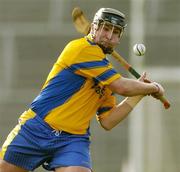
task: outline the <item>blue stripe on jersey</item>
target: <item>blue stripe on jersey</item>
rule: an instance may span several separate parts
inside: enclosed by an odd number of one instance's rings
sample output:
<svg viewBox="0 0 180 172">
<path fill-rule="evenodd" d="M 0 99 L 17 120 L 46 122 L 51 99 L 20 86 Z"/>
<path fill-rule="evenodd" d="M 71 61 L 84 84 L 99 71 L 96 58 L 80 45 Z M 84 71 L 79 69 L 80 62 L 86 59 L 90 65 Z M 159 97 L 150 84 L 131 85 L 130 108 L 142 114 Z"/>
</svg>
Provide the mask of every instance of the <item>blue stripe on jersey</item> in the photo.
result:
<svg viewBox="0 0 180 172">
<path fill-rule="evenodd" d="M 96 77 L 97 80 L 100 81 L 104 81 L 116 74 L 118 73 L 113 69 L 110 69 L 101 74 Z"/>
<path fill-rule="evenodd" d="M 65 102 L 74 94 L 78 91 L 79 91 L 85 81 L 85 77 L 74 74 L 73 72 L 68 69 L 63 69 L 65 70 L 60 71 L 48 84 L 33 101 L 30 107 L 33 111 L 41 117 L 44 118 L 48 112 L 57 107 L 61 105 Z"/>
<path fill-rule="evenodd" d="M 110 110 L 111 109 L 113 108 L 111 107 L 101 107 L 103 108 L 99 108 L 97 112 L 97 115 L 101 115 L 101 114 Z"/>
<path fill-rule="evenodd" d="M 92 45 L 96 45 L 96 43 L 91 41 L 87 38 L 86 40 Z"/>
<path fill-rule="evenodd" d="M 108 60 L 104 58 L 102 61 L 92 61 L 88 62 L 78 63 L 71 65 L 70 68 L 74 71 L 78 70 L 79 69 L 90 69 L 95 68 L 104 67 L 109 65 L 109 61 Z"/>
<path fill-rule="evenodd" d="M 74 72 L 79 69 L 89 69 L 108 66 L 109 65 L 109 61 L 105 58 L 101 61 L 95 61 L 80 63 L 74 64 L 72 65 L 68 68 L 61 71 L 53 78 L 52 78 L 48 84 L 40 93 L 34 100 L 31 104 L 30 108 L 37 114 L 41 117 L 44 118 L 48 112 L 49 112 L 53 109 L 61 105 L 65 102 L 74 94 L 80 90 L 86 79 L 85 77 L 75 74 Z M 107 79 L 116 73 L 115 70 L 109 70 L 95 78 L 101 81 L 103 81 Z"/>
</svg>

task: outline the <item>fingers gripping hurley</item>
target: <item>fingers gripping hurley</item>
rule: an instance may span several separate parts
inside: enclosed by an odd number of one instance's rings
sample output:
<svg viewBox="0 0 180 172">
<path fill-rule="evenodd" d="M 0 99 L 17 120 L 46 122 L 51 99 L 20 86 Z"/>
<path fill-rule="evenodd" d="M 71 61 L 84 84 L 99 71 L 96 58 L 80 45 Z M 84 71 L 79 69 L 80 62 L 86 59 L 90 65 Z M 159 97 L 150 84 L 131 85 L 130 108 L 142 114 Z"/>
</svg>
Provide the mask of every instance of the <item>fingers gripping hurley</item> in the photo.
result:
<svg viewBox="0 0 180 172">
<path fill-rule="evenodd" d="M 78 32 L 86 35 L 89 33 L 91 24 L 90 23 L 85 16 L 83 12 L 79 7 L 75 7 L 72 12 L 72 16 L 75 27 Z M 116 60 L 120 62 L 120 64 L 134 76 L 138 79 L 141 76 L 136 70 L 132 68 L 130 64 L 128 64 L 128 62 L 115 51 L 114 52 L 113 50 L 112 55 Z M 160 96 L 160 100 L 164 105 L 165 109 L 168 109 L 170 107 L 170 103 L 166 100 L 166 98 L 162 96 L 161 98 Z"/>
</svg>

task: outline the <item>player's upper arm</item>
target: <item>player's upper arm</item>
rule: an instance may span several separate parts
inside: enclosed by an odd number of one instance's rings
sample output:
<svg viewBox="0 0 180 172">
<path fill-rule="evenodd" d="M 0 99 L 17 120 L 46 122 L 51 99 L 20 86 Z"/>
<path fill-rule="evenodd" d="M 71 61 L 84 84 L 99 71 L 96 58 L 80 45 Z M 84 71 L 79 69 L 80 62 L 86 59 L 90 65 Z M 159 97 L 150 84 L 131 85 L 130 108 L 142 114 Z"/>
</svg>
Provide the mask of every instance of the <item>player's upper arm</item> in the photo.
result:
<svg viewBox="0 0 180 172">
<path fill-rule="evenodd" d="M 126 82 L 128 79 L 121 76 L 122 77 L 115 80 L 108 85 L 109 89 L 116 93 L 121 95 L 126 96 L 127 86 L 127 82 Z"/>
</svg>

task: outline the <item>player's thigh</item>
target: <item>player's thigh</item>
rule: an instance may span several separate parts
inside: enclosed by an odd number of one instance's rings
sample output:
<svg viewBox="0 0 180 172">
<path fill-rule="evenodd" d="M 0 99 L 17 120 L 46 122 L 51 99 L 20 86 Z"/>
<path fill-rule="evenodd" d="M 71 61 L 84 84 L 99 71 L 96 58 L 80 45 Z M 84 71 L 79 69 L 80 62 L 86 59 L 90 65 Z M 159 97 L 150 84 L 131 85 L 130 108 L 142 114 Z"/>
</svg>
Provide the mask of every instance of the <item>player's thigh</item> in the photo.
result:
<svg viewBox="0 0 180 172">
<path fill-rule="evenodd" d="M 28 171 L 21 168 L 7 162 L 1 159 L 0 160 L 0 172 L 26 172 Z"/>
<path fill-rule="evenodd" d="M 70 166 L 68 167 L 63 167 L 57 168 L 56 167 L 55 172 L 90 172 L 92 171 L 88 168 L 77 166 Z"/>
</svg>

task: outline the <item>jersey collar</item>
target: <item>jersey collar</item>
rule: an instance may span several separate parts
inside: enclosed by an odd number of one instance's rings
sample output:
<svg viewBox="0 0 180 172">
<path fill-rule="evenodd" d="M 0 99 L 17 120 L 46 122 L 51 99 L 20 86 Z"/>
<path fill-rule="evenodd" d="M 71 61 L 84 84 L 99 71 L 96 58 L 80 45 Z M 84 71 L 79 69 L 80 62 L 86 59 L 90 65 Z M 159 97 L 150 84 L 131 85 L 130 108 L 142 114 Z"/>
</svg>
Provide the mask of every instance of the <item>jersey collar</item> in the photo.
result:
<svg viewBox="0 0 180 172">
<path fill-rule="evenodd" d="M 85 39 L 92 45 L 98 45 L 93 41 L 92 37 L 91 33 L 90 35 L 89 33 L 86 37 L 85 35 Z"/>
</svg>

